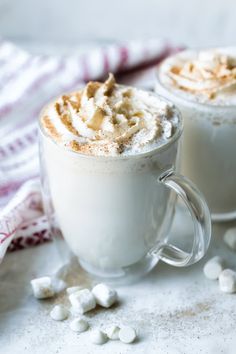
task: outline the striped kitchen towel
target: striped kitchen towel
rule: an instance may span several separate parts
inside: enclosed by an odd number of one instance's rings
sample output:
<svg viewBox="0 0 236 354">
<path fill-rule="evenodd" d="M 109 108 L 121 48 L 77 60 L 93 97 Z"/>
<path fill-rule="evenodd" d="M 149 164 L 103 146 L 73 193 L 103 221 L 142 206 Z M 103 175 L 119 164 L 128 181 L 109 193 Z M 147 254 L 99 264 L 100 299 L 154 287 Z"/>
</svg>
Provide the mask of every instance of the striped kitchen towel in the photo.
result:
<svg viewBox="0 0 236 354">
<path fill-rule="evenodd" d="M 0 262 L 7 249 L 14 250 L 41 243 L 50 239 L 47 221 L 43 212 L 39 178 L 37 135 L 37 117 L 43 106 L 52 98 L 63 92 L 74 90 L 89 80 L 98 80 L 106 76 L 108 72 L 125 75 L 134 70 L 139 74 L 141 69 L 155 65 L 168 55 L 179 49 L 170 46 L 164 41 L 156 39 L 141 41 L 133 41 L 126 43 L 109 45 L 104 47 L 98 47 L 82 55 L 73 55 L 65 57 L 42 55 L 32 55 L 11 43 L 7 41 L 0 41 Z M 139 75 L 135 75 L 136 79 L 139 80 Z"/>
</svg>

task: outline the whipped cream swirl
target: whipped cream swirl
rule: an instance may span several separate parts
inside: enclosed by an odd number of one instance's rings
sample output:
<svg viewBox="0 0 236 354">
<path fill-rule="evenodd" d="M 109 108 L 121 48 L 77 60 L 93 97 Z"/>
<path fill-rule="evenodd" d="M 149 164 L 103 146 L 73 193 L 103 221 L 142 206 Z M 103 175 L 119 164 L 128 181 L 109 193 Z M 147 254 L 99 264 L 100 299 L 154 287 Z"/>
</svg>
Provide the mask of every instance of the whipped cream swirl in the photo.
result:
<svg viewBox="0 0 236 354">
<path fill-rule="evenodd" d="M 168 86 L 190 94 L 200 101 L 207 101 L 211 103 L 229 104 L 236 101 L 236 52 L 231 52 L 220 48 L 218 49 L 212 49 L 198 52 L 192 51 L 186 51 L 166 60 L 162 67 L 161 81 L 166 81 L 163 77 L 164 73 L 167 77 L 171 81 L 167 82 Z"/>
<path fill-rule="evenodd" d="M 126 86 L 116 84 L 114 77 L 111 73 L 108 78 L 104 83 L 94 82 L 89 82 L 83 90 L 59 97 L 56 101 L 48 105 L 41 116 L 41 122 L 43 127 L 47 134 L 60 144 L 73 150 L 81 153 L 98 156 L 101 155 L 115 156 L 121 154 L 129 154 L 141 152 L 153 148 L 169 139 L 174 133 L 178 122 L 178 118 L 172 105 L 163 100 L 151 93 Z"/>
</svg>

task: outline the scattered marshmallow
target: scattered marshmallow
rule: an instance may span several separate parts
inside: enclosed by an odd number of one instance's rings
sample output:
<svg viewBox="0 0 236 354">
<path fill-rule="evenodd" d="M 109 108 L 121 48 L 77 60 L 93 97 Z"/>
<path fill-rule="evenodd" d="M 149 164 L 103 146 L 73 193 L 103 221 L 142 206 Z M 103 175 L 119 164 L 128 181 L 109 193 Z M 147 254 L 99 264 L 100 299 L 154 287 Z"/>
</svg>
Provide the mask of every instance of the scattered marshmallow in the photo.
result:
<svg viewBox="0 0 236 354">
<path fill-rule="evenodd" d="M 224 241 L 229 248 L 235 251 L 236 251 L 236 227 L 232 228 L 231 228 L 226 231 L 223 237 Z"/>
<path fill-rule="evenodd" d="M 133 342 L 136 338 L 136 334 L 135 330 L 131 327 L 127 326 L 125 326 L 121 328 L 119 332 L 119 338 L 121 342 L 128 344 Z"/>
<path fill-rule="evenodd" d="M 119 338 L 119 334 L 120 328 L 118 326 L 114 325 L 110 326 L 112 327 L 107 328 L 105 332 L 106 332 L 108 338 L 112 340 L 118 340 Z"/>
<path fill-rule="evenodd" d="M 50 315 L 50 316 L 53 320 L 58 321 L 62 321 L 69 317 L 69 312 L 67 308 L 63 305 L 57 305 L 51 310 Z"/>
<path fill-rule="evenodd" d="M 96 302 L 94 296 L 90 290 L 88 289 L 84 289 L 75 292 L 68 296 L 71 303 L 73 311 L 76 313 L 83 314 L 95 308 L 96 306 Z"/>
<path fill-rule="evenodd" d="M 55 293 L 59 293 L 66 289 L 67 285 L 67 283 L 63 280 L 59 278 L 55 277 L 53 277 L 52 280 L 52 285 L 55 292 Z"/>
<path fill-rule="evenodd" d="M 55 295 L 55 292 L 53 287 L 52 280 L 50 277 L 45 276 L 45 277 L 38 278 L 31 280 L 31 283 L 33 291 L 34 296 L 38 299 L 44 299 L 52 297 Z"/>
<path fill-rule="evenodd" d="M 236 272 L 230 269 L 226 269 L 222 271 L 219 276 L 219 286 L 221 291 L 228 293 L 232 293 L 236 292 Z"/>
<path fill-rule="evenodd" d="M 98 304 L 103 307 L 108 308 L 114 304 L 117 300 L 117 294 L 116 290 L 112 289 L 105 284 L 101 283 L 97 285 L 92 289 L 92 292 L 94 296 L 97 303 Z"/>
<path fill-rule="evenodd" d="M 68 287 L 66 290 L 67 294 L 69 294 L 69 295 L 80 290 L 84 289 L 84 287 L 80 286 L 74 286 L 72 287 Z"/>
<path fill-rule="evenodd" d="M 92 331 L 90 335 L 91 342 L 98 345 L 101 345 L 106 343 L 108 339 L 107 335 L 103 332 L 97 329 L 96 329 Z"/>
<path fill-rule="evenodd" d="M 81 333 L 87 331 L 87 330 L 89 327 L 89 325 L 87 321 L 81 318 L 77 318 L 73 320 L 70 324 L 70 329 L 75 332 Z"/>
<path fill-rule="evenodd" d="M 173 132 L 173 127 L 171 122 L 167 121 L 163 121 L 163 126 L 164 138 L 170 138 Z"/>
<path fill-rule="evenodd" d="M 204 275 L 205 273 L 206 278 L 213 280 L 214 280 L 218 279 L 220 274 L 224 268 L 224 262 L 222 258 L 218 256 L 215 256 L 206 263 L 203 269 Z"/>
</svg>

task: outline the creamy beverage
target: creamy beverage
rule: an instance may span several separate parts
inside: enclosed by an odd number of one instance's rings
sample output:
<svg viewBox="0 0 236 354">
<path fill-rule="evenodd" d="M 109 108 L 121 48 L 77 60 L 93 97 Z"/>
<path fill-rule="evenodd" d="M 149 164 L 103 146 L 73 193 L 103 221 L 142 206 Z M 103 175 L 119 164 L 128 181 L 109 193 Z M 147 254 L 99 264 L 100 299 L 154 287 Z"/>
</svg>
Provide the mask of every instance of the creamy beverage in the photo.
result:
<svg viewBox="0 0 236 354">
<path fill-rule="evenodd" d="M 236 144 L 236 48 L 218 48 L 203 51 L 189 50 L 182 52 L 167 59 L 160 66 L 158 72 L 158 80 L 155 91 L 173 101 L 181 111 L 184 119 L 184 136 L 181 154 L 181 171 L 197 184 L 206 198 L 214 220 L 225 220 L 236 217 L 236 160 L 235 156 Z"/>
<path fill-rule="evenodd" d="M 82 266 L 92 273 L 98 274 L 111 272 L 116 275 L 125 267 L 133 266 L 145 260 L 145 272 L 151 269 L 157 261 L 150 261 L 149 251 L 160 242 L 166 241 L 174 209 L 175 195 L 159 179 L 164 173 L 177 167 L 178 143 L 182 130 L 181 116 L 173 105 L 155 94 L 130 87 L 116 84 L 114 76 L 110 75 L 104 83 L 90 82 L 82 90 L 61 96 L 44 109 L 40 117 L 41 143 L 41 158 L 44 195 L 47 205 L 48 187 L 56 219 L 65 239 L 73 253 L 78 256 Z"/>
</svg>

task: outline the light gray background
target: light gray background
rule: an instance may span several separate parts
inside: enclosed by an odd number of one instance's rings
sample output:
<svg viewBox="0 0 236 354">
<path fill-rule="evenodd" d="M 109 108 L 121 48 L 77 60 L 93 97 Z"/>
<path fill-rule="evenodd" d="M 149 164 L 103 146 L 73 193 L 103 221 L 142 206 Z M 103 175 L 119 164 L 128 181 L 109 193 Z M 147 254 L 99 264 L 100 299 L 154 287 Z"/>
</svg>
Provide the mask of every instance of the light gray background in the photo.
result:
<svg viewBox="0 0 236 354">
<path fill-rule="evenodd" d="M 235 44 L 236 40 L 236 0 L 230 0 L 115 0 L 38 0 L 0 0 L 0 36 L 19 41 L 27 41 L 36 40 L 40 42 L 44 41 L 65 44 L 73 44 L 77 45 L 83 41 L 98 39 L 125 39 L 145 37 L 165 37 L 176 43 L 195 46 L 202 46 L 224 44 Z"/>
</svg>

